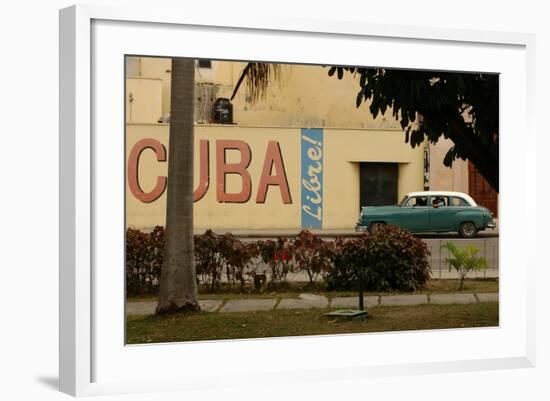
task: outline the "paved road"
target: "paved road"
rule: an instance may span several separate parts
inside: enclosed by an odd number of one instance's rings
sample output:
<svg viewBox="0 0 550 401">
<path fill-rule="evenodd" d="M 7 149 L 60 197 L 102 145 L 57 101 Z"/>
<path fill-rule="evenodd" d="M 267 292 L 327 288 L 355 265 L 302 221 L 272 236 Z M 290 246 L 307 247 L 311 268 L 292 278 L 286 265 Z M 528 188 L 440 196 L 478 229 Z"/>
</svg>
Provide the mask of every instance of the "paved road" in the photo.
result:
<svg viewBox="0 0 550 401">
<path fill-rule="evenodd" d="M 231 230 L 231 232 L 234 236 L 244 240 L 274 239 L 280 236 L 285 236 L 289 237 L 298 235 L 299 230 L 289 229 L 287 230 Z M 313 230 L 312 228 L 311 232 L 326 239 L 333 239 L 338 236 L 349 237 L 361 236 L 362 232 L 358 232 L 353 229 L 333 229 Z M 417 237 L 430 239 L 431 238 L 442 238 L 457 239 L 461 237 L 456 233 L 427 233 L 425 234 L 415 234 Z M 498 238 L 499 233 L 498 230 L 486 230 L 478 232 L 477 238 Z M 205 230 L 195 230 L 195 234 L 203 234 Z M 214 231 L 217 234 L 224 234 L 225 230 Z"/>
<path fill-rule="evenodd" d="M 425 234 L 414 234 L 418 237 L 424 239 L 461 239 L 457 233 L 429 233 Z M 476 238 L 498 238 L 499 236 L 498 231 L 488 230 L 486 231 L 481 231 L 477 234 Z"/>
</svg>

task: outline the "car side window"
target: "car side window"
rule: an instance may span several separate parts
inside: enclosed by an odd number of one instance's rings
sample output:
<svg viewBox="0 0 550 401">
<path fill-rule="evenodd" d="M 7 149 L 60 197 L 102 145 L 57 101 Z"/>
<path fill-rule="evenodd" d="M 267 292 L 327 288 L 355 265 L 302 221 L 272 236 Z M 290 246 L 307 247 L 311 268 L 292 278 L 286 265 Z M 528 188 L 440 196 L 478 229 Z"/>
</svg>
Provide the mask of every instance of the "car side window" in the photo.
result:
<svg viewBox="0 0 550 401">
<path fill-rule="evenodd" d="M 463 198 L 457 197 L 452 197 L 451 200 L 450 206 L 457 207 L 465 206 L 469 206 L 469 205 Z"/>
<path fill-rule="evenodd" d="M 431 198 L 433 208 L 434 207 L 445 207 L 449 205 L 448 201 L 448 197 L 440 196 L 435 196 Z"/>
<path fill-rule="evenodd" d="M 407 207 L 420 207 L 424 206 L 424 207 L 428 205 L 428 201 L 427 197 L 421 196 L 417 197 L 411 197 L 404 206 Z"/>
</svg>

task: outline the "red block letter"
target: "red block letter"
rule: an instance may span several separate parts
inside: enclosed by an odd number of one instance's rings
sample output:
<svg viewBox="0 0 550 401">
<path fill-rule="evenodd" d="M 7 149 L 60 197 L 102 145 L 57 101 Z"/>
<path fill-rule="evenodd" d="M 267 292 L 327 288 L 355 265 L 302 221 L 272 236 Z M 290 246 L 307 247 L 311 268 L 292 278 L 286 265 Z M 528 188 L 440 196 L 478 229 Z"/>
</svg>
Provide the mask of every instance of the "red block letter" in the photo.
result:
<svg viewBox="0 0 550 401">
<path fill-rule="evenodd" d="M 249 147 L 245 142 L 238 140 L 218 140 L 216 143 L 216 185 L 217 189 L 216 193 L 218 202 L 237 203 L 245 203 L 250 199 L 251 191 L 251 178 L 247 169 L 251 160 L 251 151 Z M 227 174 L 236 174 L 241 176 L 242 180 L 242 188 L 241 192 L 231 194 L 226 192 L 226 184 L 225 179 Z M 226 163 L 226 149 L 238 150 L 241 154 L 241 161 L 238 163 L 230 164 Z"/>
<path fill-rule="evenodd" d="M 193 201 L 196 202 L 204 197 L 209 187 L 209 140 L 200 140 L 200 154 L 199 167 L 200 171 L 199 176 L 199 185 L 195 190 L 193 194 Z"/>
<path fill-rule="evenodd" d="M 291 204 L 292 202 L 283 161 L 280 148 L 279 143 L 275 141 L 270 141 L 267 148 L 256 200 L 257 203 L 265 203 L 268 187 L 270 185 L 275 185 L 279 186 L 282 198 L 284 204 Z M 276 169 L 276 175 L 271 175 L 273 167 Z"/>
<path fill-rule="evenodd" d="M 159 162 L 166 162 L 166 148 L 156 139 L 147 138 L 139 141 L 135 144 L 130 153 L 128 160 L 128 183 L 130 190 L 135 197 L 144 203 L 150 203 L 158 199 L 165 192 L 167 179 L 165 176 L 158 176 L 156 186 L 149 192 L 144 192 L 140 186 L 138 177 L 140 156 L 143 151 L 147 149 L 153 150 Z"/>
</svg>

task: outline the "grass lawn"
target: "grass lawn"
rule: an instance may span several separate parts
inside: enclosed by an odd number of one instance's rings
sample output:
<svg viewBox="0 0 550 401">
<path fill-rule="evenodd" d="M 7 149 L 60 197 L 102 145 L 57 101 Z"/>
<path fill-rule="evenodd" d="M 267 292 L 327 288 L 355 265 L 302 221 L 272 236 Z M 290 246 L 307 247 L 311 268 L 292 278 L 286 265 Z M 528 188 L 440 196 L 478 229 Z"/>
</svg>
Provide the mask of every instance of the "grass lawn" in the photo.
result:
<svg viewBox="0 0 550 401">
<path fill-rule="evenodd" d="M 327 291 L 322 283 L 318 283 L 312 288 L 309 283 L 297 282 L 289 282 L 286 288 L 275 291 L 254 292 L 251 288 L 247 288 L 243 294 L 236 289 L 223 288 L 219 293 L 211 293 L 202 288 L 199 290 L 199 299 L 224 300 L 236 299 L 279 298 L 297 298 L 299 294 L 305 292 L 318 294 L 327 296 L 329 298 L 347 296 L 357 296 L 357 291 Z M 427 294 L 454 293 L 458 292 L 459 284 L 459 280 L 455 279 L 433 279 L 428 281 L 425 288 L 414 292 L 414 294 Z M 477 293 L 498 292 L 499 288 L 498 279 L 492 278 L 485 278 L 481 279 L 467 279 L 464 285 L 463 292 L 473 292 Z M 132 302 L 143 301 L 153 301 L 157 299 L 156 297 L 148 296 L 142 297 L 129 297 L 128 301 Z M 399 294 L 404 292 L 393 292 L 367 291 L 364 295 L 380 295 Z"/>
<path fill-rule="evenodd" d="M 330 319 L 323 315 L 329 309 L 280 310 L 238 313 L 212 313 L 202 312 L 194 314 L 181 314 L 169 316 L 130 316 L 127 320 L 127 344 L 186 341 L 255 338 L 307 335 L 335 334 L 453 328 L 499 326 L 499 303 L 479 303 L 463 305 L 427 305 L 403 307 L 379 307 L 369 309 L 369 317 L 365 320 L 346 321 Z"/>
</svg>

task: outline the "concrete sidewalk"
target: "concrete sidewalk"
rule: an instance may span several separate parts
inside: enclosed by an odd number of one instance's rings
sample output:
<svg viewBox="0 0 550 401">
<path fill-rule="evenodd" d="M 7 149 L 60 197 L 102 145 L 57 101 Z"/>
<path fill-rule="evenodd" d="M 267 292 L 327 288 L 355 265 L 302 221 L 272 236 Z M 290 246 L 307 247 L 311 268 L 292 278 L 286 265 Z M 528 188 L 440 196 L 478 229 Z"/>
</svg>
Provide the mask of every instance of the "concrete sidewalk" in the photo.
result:
<svg viewBox="0 0 550 401">
<path fill-rule="evenodd" d="M 224 313 L 239 312 L 249 312 L 269 310 L 296 309 L 321 308 L 358 308 L 358 297 L 337 297 L 330 299 L 324 296 L 312 294 L 300 294 L 298 298 L 268 299 L 232 299 L 227 301 L 217 300 L 203 300 L 199 301 L 202 310 L 206 312 L 220 312 Z M 499 293 L 453 293 L 449 294 L 422 294 L 398 295 L 364 296 L 364 307 L 389 306 L 410 306 L 426 304 L 468 304 L 486 302 L 499 302 Z M 126 309 L 126 315 L 149 315 L 154 314 L 157 302 L 147 301 L 127 302 Z"/>
</svg>

